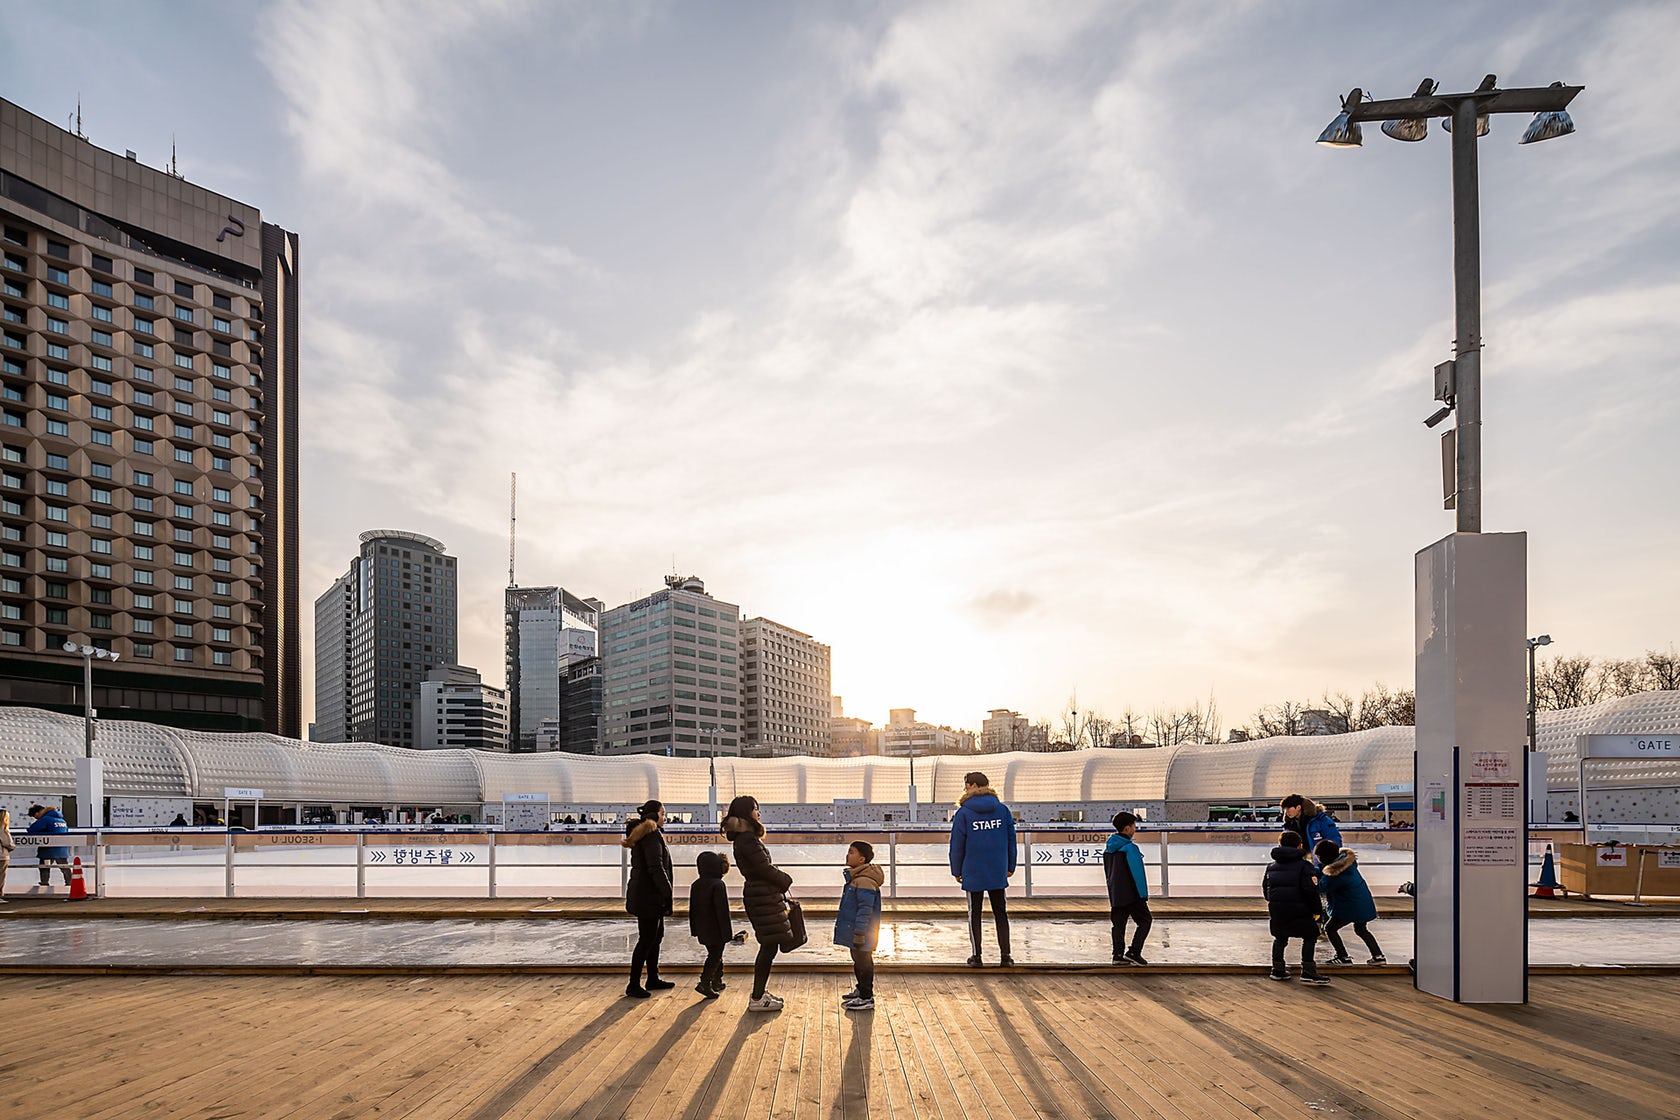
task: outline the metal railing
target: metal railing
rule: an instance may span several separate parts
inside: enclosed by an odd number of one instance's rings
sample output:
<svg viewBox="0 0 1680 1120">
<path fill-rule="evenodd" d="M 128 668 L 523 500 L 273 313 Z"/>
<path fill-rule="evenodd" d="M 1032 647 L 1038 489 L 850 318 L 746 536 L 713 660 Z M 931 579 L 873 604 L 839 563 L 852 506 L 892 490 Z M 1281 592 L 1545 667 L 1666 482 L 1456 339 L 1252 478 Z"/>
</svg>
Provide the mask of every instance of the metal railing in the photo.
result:
<svg viewBox="0 0 1680 1120">
<path fill-rule="evenodd" d="M 88 890 L 97 896 L 258 897 L 623 897 L 631 861 L 614 828 L 576 828 L 546 833 L 506 832 L 481 826 L 356 828 L 280 826 L 251 832 L 214 829 L 132 829 L 20 837 L 13 873 L 35 869 L 28 850 L 44 846 L 69 846 L 83 854 Z M 772 832 L 767 838 L 776 863 L 795 878 L 795 893 L 819 897 L 839 894 L 845 846 L 854 838 L 872 841 L 885 874 L 889 898 L 956 895 L 946 856 L 947 832 L 935 827 L 819 831 Z M 1171 898 L 1176 878 L 1181 894 L 1256 895 L 1274 836 L 1268 830 L 1163 828 L 1138 833 L 1153 897 Z M 1019 828 L 1016 885 L 1028 897 L 1093 897 L 1103 895 L 1102 855 L 1107 828 Z M 1350 832 L 1349 843 L 1364 853 L 1366 878 L 1380 891 L 1412 877 L 1410 832 Z M 729 853 L 729 842 L 702 827 L 668 827 L 680 898 L 695 875 L 691 854 L 708 848 Z"/>
</svg>

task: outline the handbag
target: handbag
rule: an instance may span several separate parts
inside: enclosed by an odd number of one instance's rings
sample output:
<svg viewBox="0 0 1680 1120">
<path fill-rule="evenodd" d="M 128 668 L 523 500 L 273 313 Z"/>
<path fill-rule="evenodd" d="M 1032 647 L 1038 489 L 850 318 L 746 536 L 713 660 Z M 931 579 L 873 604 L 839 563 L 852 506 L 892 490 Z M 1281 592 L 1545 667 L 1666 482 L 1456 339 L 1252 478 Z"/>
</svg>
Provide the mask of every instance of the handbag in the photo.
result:
<svg viewBox="0 0 1680 1120">
<path fill-rule="evenodd" d="M 808 942 L 808 935 L 802 907 L 800 903 L 793 899 L 785 899 L 791 931 L 791 939 L 785 950 L 789 951 L 800 948 Z"/>
</svg>

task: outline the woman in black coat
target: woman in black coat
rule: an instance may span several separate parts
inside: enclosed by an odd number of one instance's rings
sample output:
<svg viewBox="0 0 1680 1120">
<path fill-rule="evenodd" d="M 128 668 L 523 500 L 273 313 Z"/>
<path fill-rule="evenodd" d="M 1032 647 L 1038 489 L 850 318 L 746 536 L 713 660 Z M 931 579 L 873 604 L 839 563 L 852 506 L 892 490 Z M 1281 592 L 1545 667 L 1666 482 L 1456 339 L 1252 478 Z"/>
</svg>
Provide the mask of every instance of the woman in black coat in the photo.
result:
<svg viewBox="0 0 1680 1120">
<path fill-rule="evenodd" d="M 670 854 L 661 830 L 665 817 L 662 803 L 651 799 L 637 810 L 638 818 L 627 822 L 623 846 L 630 851 L 630 869 L 625 908 L 638 920 L 638 940 L 632 954 L 630 979 L 625 995 L 635 998 L 647 998 L 651 991 L 674 988 L 673 982 L 660 979 L 658 973 L 659 955 L 664 929 L 664 918 L 673 911 L 673 872 Z M 645 987 L 641 981 L 644 963 L 647 976 Z"/>
<path fill-rule="evenodd" d="M 763 838 L 766 832 L 759 818 L 759 807 L 755 798 L 741 795 L 732 801 L 722 825 L 726 837 L 732 841 L 735 865 L 744 878 L 743 907 L 753 927 L 760 949 L 755 961 L 753 990 L 747 1009 L 758 1011 L 776 1011 L 783 1006 L 783 1000 L 765 991 L 775 956 L 780 948 L 793 945 L 793 933 L 787 905 L 793 883 L 791 876 L 775 866 Z"/>
</svg>

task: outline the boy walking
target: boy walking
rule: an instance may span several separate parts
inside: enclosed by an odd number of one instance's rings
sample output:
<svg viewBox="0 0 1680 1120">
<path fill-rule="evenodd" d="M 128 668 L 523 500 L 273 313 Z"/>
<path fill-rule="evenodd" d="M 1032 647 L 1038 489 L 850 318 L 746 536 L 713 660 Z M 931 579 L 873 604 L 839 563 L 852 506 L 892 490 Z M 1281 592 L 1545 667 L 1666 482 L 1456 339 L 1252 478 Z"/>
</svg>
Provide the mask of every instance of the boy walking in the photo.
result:
<svg viewBox="0 0 1680 1120">
<path fill-rule="evenodd" d="M 1121 811 L 1111 819 L 1115 832 L 1108 840 L 1103 858 L 1110 908 L 1113 964 L 1143 966 L 1148 964 L 1141 951 L 1152 925 L 1145 870 L 1141 853 L 1133 840 L 1138 818 L 1130 812 Z M 1125 943 L 1127 920 L 1135 921 L 1135 932 L 1129 949 Z"/>
<path fill-rule="evenodd" d="M 884 873 L 873 861 L 873 848 L 866 841 L 855 841 L 848 847 L 844 875 L 845 885 L 839 906 L 833 942 L 850 950 L 856 983 L 853 991 L 842 997 L 842 1006 L 848 1011 L 872 1011 L 874 1007 L 874 970 L 873 955 L 878 943 Z"/>
<path fill-rule="evenodd" d="M 1331 981 L 1317 972 L 1314 952 L 1318 933 L 1319 895 L 1312 866 L 1307 860 L 1300 835 L 1292 831 L 1281 834 L 1278 846 L 1271 850 L 1272 861 L 1265 873 L 1262 886 L 1270 917 L 1270 931 L 1273 937 L 1271 980 L 1286 981 L 1292 979 L 1284 960 L 1289 939 L 1298 937 L 1302 939 L 1301 982 L 1314 985 L 1327 985 Z"/>
<path fill-rule="evenodd" d="M 689 903 L 690 930 L 708 952 L 695 990 L 708 999 L 716 999 L 726 988 L 723 978 L 723 955 L 725 946 L 732 941 L 743 941 L 745 934 L 736 935 L 732 933 L 727 890 L 722 878 L 729 868 L 728 858 L 716 851 L 703 851 L 696 858 L 697 878 L 691 887 Z"/>
</svg>

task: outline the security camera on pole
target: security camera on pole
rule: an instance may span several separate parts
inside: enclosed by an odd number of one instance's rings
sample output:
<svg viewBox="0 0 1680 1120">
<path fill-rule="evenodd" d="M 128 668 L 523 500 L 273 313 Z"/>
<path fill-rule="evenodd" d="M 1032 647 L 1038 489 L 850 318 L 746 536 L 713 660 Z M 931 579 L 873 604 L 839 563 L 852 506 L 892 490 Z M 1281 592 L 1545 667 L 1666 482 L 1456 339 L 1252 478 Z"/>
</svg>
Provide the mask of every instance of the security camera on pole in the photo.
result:
<svg viewBox="0 0 1680 1120">
<path fill-rule="evenodd" d="M 94 750 L 97 713 L 92 704 L 92 664 L 95 659 L 117 662 L 119 655 L 115 652 L 88 645 L 67 642 L 62 646 L 66 653 L 78 653 L 84 658 L 84 682 L 83 687 L 85 752 L 76 762 L 77 828 L 98 828 L 103 826 L 103 759 L 95 757 Z"/>
</svg>

